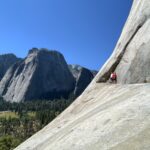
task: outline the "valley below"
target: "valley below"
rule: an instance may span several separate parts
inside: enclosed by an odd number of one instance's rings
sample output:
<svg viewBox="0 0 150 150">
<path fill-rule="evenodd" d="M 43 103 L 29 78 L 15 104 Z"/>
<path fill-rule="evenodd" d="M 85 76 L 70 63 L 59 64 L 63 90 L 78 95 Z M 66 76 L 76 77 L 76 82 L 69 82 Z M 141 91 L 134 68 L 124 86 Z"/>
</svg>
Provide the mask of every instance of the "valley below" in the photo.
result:
<svg viewBox="0 0 150 150">
<path fill-rule="evenodd" d="M 56 117 L 67 107 L 72 103 L 73 99 L 70 98 L 69 100 L 62 99 L 50 101 L 42 100 L 44 101 L 33 101 L 18 103 L 12 103 L 4 101 L 1 97 L 0 102 L 0 150 L 8 150 L 13 149 L 19 145 L 21 143 L 37 132 L 50 122 Z"/>
</svg>

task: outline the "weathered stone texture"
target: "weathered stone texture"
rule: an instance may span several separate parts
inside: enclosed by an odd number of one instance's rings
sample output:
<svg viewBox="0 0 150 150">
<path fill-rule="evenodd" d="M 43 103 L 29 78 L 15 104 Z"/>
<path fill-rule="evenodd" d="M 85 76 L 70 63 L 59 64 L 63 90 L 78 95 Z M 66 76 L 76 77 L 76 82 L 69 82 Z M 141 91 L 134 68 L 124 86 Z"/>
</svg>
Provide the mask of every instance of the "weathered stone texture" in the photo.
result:
<svg viewBox="0 0 150 150">
<path fill-rule="evenodd" d="M 64 97 L 68 97 L 70 93 L 74 90 L 75 81 L 73 77 L 68 68 L 68 66 L 64 59 L 63 55 L 58 52 L 54 51 L 49 51 L 45 49 L 37 50 L 39 49 L 34 49 L 30 50 L 28 55 L 26 59 L 21 62 L 17 64 L 16 64 L 9 69 L 4 77 L 0 83 L 0 95 L 1 95 L 8 101 L 14 102 L 12 101 L 18 102 L 27 100 L 46 99 L 51 99 Z"/>
<path fill-rule="evenodd" d="M 111 72 L 116 71 L 118 76 L 118 82 L 121 83 L 139 83 L 148 82 L 147 78 L 149 78 L 150 76 L 150 50 L 149 52 L 150 44 L 150 1 L 148 0 L 135 0 L 133 4 L 130 14 L 130 15 L 126 23 L 120 38 L 113 53 L 109 59 L 102 68 L 97 76 L 97 82 L 106 82 L 109 78 Z"/>
<path fill-rule="evenodd" d="M 4 55 L 0 55 L 0 81 L 2 79 L 9 67 L 13 65 L 15 63 L 21 60 L 22 59 L 18 58 L 13 54 L 2 54 Z"/>
<path fill-rule="evenodd" d="M 149 18 L 150 14 L 150 0 L 134 0 L 132 9 L 119 41 L 112 55 L 89 86 L 79 98 L 68 108 L 52 122 L 36 134 L 20 145 L 16 150 L 149 150 L 150 148 L 150 83 L 144 83 L 150 81 L 150 22 Z M 108 81 L 111 71 L 116 71 L 118 75 L 118 83 L 122 84 L 99 83 Z M 123 84 L 125 83 L 139 83 L 137 84 Z"/>
<path fill-rule="evenodd" d="M 82 94 L 82 93 L 91 82 L 97 73 L 98 72 L 94 70 L 90 70 L 81 66 L 77 65 L 69 65 L 69 68 L 71 72 L 76 80 L 76 82 L 74 90 L 74 96 L 77 97 Z"/>
</svg>

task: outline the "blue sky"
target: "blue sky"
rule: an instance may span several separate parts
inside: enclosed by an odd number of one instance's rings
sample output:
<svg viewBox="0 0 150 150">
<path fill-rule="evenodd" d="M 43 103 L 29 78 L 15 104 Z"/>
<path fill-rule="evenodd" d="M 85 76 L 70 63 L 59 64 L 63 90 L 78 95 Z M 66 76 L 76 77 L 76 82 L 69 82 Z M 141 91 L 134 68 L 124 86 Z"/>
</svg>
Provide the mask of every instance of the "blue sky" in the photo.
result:
<svg viewBox="0 0 150 150">
<path fill-rule="evenodd" d="M 59 51 L 65 56 L 66 60 L 69 64 L 78 64 L 91 69 L 99 69 L 105 62 L 108 58 L 112 52 L 120 35 L 122 29 L 129 13 L 132 4 L 132 0 L 1 0 L 0 7 L 0 54 L 9 53 L 13 53 L 20 57 L 25 57 L 27 54 L 29 49 L 33 47 L 42 48 L 54 49 Z"/>
</svg>

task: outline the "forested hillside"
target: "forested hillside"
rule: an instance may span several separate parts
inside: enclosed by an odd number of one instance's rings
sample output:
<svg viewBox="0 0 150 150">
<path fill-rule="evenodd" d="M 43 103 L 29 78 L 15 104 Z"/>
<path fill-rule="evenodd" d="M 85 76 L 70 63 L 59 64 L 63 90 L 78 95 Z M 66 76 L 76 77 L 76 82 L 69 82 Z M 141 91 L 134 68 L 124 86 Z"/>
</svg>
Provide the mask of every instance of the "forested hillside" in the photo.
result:
<svg viewBox="0 0 150 150">
<path fill-rule="evenodd" d="M 66 107 L 70 105 L 73 100 L 73 97 L 68 100 L 63 99 L 50 101 L 46 100 L 38 101 L 29 101 L 21 103 L 13 103 L 7 102 L 0 98 L 0 150 L 9 150 L 14 148 L 22 142 L 38 131 L 46 125 L 62 112 Z"/>
</svg>

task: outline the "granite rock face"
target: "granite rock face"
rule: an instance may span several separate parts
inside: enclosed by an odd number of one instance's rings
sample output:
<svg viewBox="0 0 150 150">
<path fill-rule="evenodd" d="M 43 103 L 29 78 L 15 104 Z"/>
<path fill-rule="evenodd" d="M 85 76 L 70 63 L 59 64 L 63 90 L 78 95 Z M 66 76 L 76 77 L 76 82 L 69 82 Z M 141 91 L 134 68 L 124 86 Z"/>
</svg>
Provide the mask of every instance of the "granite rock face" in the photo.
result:
<svg viewBox="0 0 150 150">
<path fill-rule="evenodd" d="M 83 67 L 79 65 L 76 65 L 72 64 L 74 65 L 71 64 L 67 66 L 69 67 L 69 69 L 75 78 L 76 79 L 77 79 L 82 69 L 84 68 L 88 70 L 92 73 L 94 77 L 97 75 L 98 71 L 96 70 L 91 70 L 87 68 Z"/>
<path fill-rule="evenodd" d="M 0 55 L 0 81 L 2 79 L 9 67 L 13 65 L 15 63 L 21 60 L 22 59 L 18 58 L 13 54 L 3 54 L 5 55 Z"/>
<path fill-rule="evenodd" d="M 77 65 L 69 65 L 69 68 L 71 72 L 76 80 L 76 82 L 74 92 L 74 96 L 77 97 L 81 94 L 82 94 L 82 93 L 91 82 L 95 76 L 97 72 L 92 70 L 90 70 L 81 66 Z"/>
<path fill-rule="evenodd" d="M 83 67 L 79 65 L 70 65 L 72 64 L 68 65 L 69 69 L 74 77 L 76 79 L 77 79 L 81 71 L 81 70 Z"/>
<path fill-rule="evenodd" d="M 6 101 L 17 102 L 28 100 L 45 99 L 51 99 L 58 98 L 62 97 L 67 98 L 70 93 L 74 91 L 75 80 L 70 72 L 68 68 L 68 66 L 63 56 L 63 55 L 56 51 L 49 51 L 46 49 L 40 49 L 33 48 L 35 49 L 30 50 L 27 57 L 21 62 L 17 63 L 10 68 L 9 69 L 3 78 L 0 83 L 0 95 L 2 95 Z"/>
<path fill-rule="evenodd" d="M 107 81 L 109 77 L 111 72 L 115 71 L 117 73 L 118 77 L 118 83 L 137 83 L 150 82 L 150 33 L 150 1 L 148 0 L 134 0 L 130 15 L 126 23 L 120 38 L 112 55 L 102 68 L 97 77 L 97 82 L 103 82 Z"/>
<path fill-rule="evenodd" d="M 112 55 L 82 95 L 78 97 L 76 101 L 52 122 L 36 134 L 16 148 L 16 150 L 64 150 L 137 150 L 149 150 L 150 148 L 150 96 L 150 83 L 144 83 L 149 81 L 150 63 L 149 65 L 150 41 L 150 0 L 134 0 L 132 8 L 124 29 L 115 50 Z M 112 71 L 116 71 L 118 75 L 118 81 L 120 84 L 100 83 L 107 81 Z M 137 84 L 126 84 L 128 83 L 139 83 Z"/>
<path fill-rule="evenodd" d="M 149 118 L 150 110 L 150 84 L 117 85 L 112 85 L 104 83 L 97 83 L 93 82 L 78 99 L 59 116 L 47 126 L 20 145 L 14 150 L 149 150 L 150 146 L 150 116 Z"/>
<path fill-rule="evenodd" d="M 92 73 L 88 69 L 84 68 L 82 68 L 78 77 L 76 81 L 76 86 L 74 91 L 74 95 L 77 97 L 78 96 L 83 92 L 93 79 L 94 77 Z"/>
</svg>

